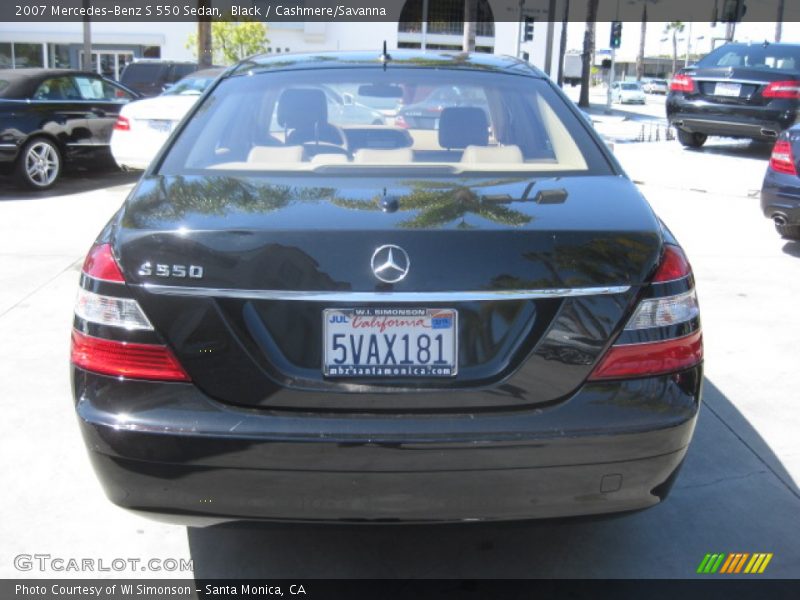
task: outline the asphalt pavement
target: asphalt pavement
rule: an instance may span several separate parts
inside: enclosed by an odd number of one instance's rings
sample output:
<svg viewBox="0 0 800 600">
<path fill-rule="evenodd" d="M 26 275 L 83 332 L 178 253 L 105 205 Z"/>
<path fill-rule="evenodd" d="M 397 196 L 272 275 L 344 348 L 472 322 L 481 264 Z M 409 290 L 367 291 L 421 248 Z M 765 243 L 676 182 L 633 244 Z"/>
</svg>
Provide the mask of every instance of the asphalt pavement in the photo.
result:
<svg viewBox="0 0 800 600">
<path fill-rule="evenodd" d="M 5 408 L 0 430 L 5 489 L 0 499 L 0 577 L 143 576 L 132 570 L 86 573 L 16 570 L 15 555 L 45 553 L 58 557 L 192 559 L 196 577 L 691 577 L 706 552 L 771 552 L 775 555 L 762 577 L 797 577 L 800 572 L 800 454 L 797 376 L 797 299 L 800 295 L 800 243 L 782 241 L 759 211 L 756 195 L 769 151 L 757 145 L 720 140 L 699 151 L 684 150 L 676 142 L 616 145 L 615 153 L 651 203 L 685 247 L 695 270 L 706 342 L 705 398 L 695 436 L 680 477 L 667 501 L 647 511 L 612 518 L 431 526 L 349 526 L 246 524 L 191 529 L 149 521 L 110 505 L 92 474 L 73 414 L 67 366 L 72 309 L 82 258 L 103 225 L 117 209 L 136 177 L 125 173 L 106 173 L 96 178 L 72 177 L 52 192 L 33 194 L 15 189 L 8 180 L 0 179 L 0 396 Z M 147 576 L 191 576 L 160 571 Z"/>
</svg>

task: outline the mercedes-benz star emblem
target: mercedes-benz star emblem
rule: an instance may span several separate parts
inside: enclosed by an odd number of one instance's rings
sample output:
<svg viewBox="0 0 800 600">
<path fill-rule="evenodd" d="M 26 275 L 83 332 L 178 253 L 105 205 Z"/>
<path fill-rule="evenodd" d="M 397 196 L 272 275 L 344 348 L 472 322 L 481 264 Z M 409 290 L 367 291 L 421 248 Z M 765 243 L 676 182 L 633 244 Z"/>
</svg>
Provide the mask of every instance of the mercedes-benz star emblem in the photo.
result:
<svg viewBox="0 0 800 600">
<path fill-rule="evenodd" d="M 371 265 L 374 275 L 380 280 L 386 283 L 397 283 L 406 277 L 410 267 L 410 260 L 405 250 L 395 245 L 383 245 L 376 249 L 372 256 Z"/>
</svg>

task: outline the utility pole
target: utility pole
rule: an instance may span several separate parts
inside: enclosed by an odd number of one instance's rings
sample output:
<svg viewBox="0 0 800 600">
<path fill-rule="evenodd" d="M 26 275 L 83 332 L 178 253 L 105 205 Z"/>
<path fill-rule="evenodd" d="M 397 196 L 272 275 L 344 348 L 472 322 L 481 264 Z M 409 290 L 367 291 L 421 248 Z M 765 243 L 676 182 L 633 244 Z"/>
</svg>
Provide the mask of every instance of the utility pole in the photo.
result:
<svg viewBox="0 0 800 600">
<path fill-rule="evenodd" d="M 692 46 L 692 28 L 693 22 L 689 21 L 688 33 L 687 42 L 685 62 L 684 67 L 689 67 L 689 57 L 691 52 Z"/>
<path fill-rule="evenodd" d="M 545 73 L 549 76 L 551 75 L 552 67 L 552 48 L 554 39 L 555 12 L 556 8 L 556 0 L 549 0 L 547 29 L 546 38 L 545 69 Z"/>
<path fill-rule="evenodd" d="M 87 16 L 84 16 L 83 23 L 83 48 L 82 52 L 83 56 L 83 71 L 92 71 L 91 31 L 90 18 L 88 15 L 90 4 L 89 0 L 83 0 L 83 7 L 85 10 Z"/>
<path fill-rule="evenodd" d="M 784 17 L 785 0 L 778 0 L 778 9 L 776 21 L 775 38 L 775 42 L 780 42 L 782 37 L 782 24 Z"/>
<path fill-rule="evenodd" d="M 519 58 L 521 51 L 521 44 L 523 32 L 523 17 L 525 0 L 519 0 L 518 19 L 518 31 L 515 48 L 515 58 Z"/>
<path fill-rule="evenodd" d="M 564 0 L 564 8 L 560 39 L 559 59 L 558 70 L 557 83 L 559 87 L 563 86 L 563 76 L 564 58 L 566 53 L 567 39 L 567 28 L 569 21 L 569 12 L 570 0 Z"/>
<path fill-rule="evenodd" d="M 473 52 L 475 49 L 476 25 L 477 9 L 477 0 L 464 0 L 464 28 L 462 46 L 463 52 Z"/>
<path fill-rule="evenodd" d="M 200 17 L 198 24 L 198 32 L 197 39 L 198 47 L 197 51 L 198 57 L 198 64 L 200 69 L 210 68 L 213 64 L 211 26 L 211 22 L 208 17 Z M 210 5 L 210 0 L 198 0 L 198 7 L 208 8 Z"/>
</svg>

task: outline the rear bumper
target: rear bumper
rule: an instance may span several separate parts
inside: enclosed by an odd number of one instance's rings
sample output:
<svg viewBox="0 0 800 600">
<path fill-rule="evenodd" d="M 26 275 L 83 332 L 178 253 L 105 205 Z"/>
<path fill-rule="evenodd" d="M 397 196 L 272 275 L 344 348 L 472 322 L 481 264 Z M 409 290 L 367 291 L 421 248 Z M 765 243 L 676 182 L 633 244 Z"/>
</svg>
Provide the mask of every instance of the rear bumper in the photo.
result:
<svg viewBox="0 0 800 600">
<path fill-rule="evenodd" d="M 800 225 L 800 179 L 796 176 L 775 172 L 768 168 L 762 187 L 761 196 L 761 206 L 763 214 L 768 218 L 782 217 L 788 225 Z"/>
<path fill-rule="evenodd" d="M 776 101 L 767 106 L 723 106 L 699 99 L 688 100 L 678 95 L 669 95 L 667 102 L 667 116 L 670 124 L 688 132 L 718 136 L 741 137 L 767 141 L 774 141 L 781 132 L 795 124 L 798 117 L 797 109 L 792 101 Z"/>
<path fill-rule="evenodd" d="M 93 464 L 109 498 L 117 505 L 171 521 L 195 525 L 254 519 L 325 521 L 443 521 L 538 518 L 605 513 L 641 509 L 657 504 L 666 495 L 692 436 L 700 400 L 702 369 L 700 365 L 681 374 L 621 382 L 591 383 L 564 402 L 545 408 L 464 414 L 325 414 L 244 409 L 218 404 L 189 384 L 125 382 L 74 370 L 73 377 L 81 428 Z"/>
</svg>

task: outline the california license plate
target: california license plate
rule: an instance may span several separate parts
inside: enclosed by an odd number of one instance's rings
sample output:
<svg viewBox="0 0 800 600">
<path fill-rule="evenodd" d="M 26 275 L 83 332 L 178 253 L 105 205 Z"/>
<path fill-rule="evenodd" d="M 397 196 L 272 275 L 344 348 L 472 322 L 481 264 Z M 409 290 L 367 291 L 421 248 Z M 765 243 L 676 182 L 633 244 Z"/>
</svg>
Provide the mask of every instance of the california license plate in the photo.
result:
<svg viewBox="0 0 800 600">
<path fill-rule="evenodd" d="M 741 85 L 733 83 L 725 83 L 721 82 L 715 84 L 715 95 L 719 96 L 738 97 L 741 91 Z"/>
<path fill-rule="evenodd" d="M 171 131 L 173 125 L 173 121 L 169 120 L 154 119 L 152 120 L 148 120 L 148 125 L 150 128 L 163 133 L 167 133 Z"/>
<path fill-rule="evenodd" d="M 452 377 L 457 374 L 457 311 L 453 309 L 409 308 L 338 308 L 323 310 L 323 374 L 327 377 L 384 378 L 415 378 Z"/>
</svg>

